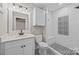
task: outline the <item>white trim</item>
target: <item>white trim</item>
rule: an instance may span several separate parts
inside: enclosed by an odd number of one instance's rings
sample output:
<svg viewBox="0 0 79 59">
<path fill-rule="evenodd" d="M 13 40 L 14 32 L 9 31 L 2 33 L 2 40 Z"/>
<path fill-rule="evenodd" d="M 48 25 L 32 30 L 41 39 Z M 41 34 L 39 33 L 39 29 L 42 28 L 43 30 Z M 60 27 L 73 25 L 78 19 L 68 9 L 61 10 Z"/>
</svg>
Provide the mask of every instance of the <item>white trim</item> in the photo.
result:
<svg viewBox="0 0 79 59">
<path fill-rule="evenodd" d="M 28 23 L 29 28 L 28 31 L 29 29 L 29 33 L 31 33 L 31 27 L 30 29 L 31 25 L 30 13 L 28 13 L 28 17 L 29 25 Z"/>
<path fill-rule="evenodd" d="M 0 6 L 0 13 L 3 14 L 3 10 Z"/>
<path fill-rule="evenodd" d="M 14 9 L 11 11 L 15 12 L 24 14 L 28 14 L 30 13 L 22 11 Z"/>
</svg>

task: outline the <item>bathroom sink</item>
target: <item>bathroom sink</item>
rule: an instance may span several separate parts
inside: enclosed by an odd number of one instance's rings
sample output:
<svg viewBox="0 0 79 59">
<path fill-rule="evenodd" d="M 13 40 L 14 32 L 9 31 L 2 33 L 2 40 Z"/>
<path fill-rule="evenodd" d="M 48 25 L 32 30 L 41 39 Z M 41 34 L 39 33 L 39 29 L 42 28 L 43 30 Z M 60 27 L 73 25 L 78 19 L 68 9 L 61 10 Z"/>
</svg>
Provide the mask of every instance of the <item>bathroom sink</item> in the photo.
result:
<svg viewBox="0 0 79 59">
<path fill-rule="evenodd" d="M 25 38 L 30 37 L 35 35 L 29 34 L 25 34 L 23 35 L 15 35 L 11 36 L 11 38 L 22 39 L 20 38 Z"/>
<path fill-rule="evenodd" d="M 5 37 L 3 37 L 1 41 L 4 42 L 8 41 L 17 40 L 25 38 L 34 37 L 34 35 L 30 34 L 26 34 L 22 35 L 9 35 Z"/>
</svg>

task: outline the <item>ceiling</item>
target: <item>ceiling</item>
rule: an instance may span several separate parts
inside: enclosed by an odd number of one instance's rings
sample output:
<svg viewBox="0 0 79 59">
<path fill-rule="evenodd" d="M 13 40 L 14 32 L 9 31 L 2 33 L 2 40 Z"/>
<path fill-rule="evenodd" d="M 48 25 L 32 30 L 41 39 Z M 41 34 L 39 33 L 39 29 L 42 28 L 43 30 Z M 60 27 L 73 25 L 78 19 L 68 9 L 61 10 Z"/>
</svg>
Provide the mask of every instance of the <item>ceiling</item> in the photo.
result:
<svg viewBox="0 0 79 59">
<path fill-rule="evenodd" d="M 28 7 L 28 6 L 31 7 L 37 7 L 44 8 L 48 8 L 48 10 L 53 12 L 54 11 L 61 8 L 69 5 L 73 3 L 22 3 L 25 5 Z"/>
<path fill-rule="evenodd" d="M 48 8 L 49 11 L 54 11 L 60 8 L 70 5 L 72 3 L 32 3 L 38 7 L 43 8 Z"/>
</svg>

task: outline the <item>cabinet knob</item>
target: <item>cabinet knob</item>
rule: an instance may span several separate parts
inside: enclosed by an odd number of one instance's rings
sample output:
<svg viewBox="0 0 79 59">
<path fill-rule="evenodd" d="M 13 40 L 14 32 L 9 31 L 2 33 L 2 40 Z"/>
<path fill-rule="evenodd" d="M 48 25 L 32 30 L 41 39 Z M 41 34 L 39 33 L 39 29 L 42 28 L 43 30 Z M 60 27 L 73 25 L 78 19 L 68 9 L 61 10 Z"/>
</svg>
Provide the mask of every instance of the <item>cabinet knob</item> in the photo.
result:
<svg viewBox="0 0 79 59">
<path fill-rule="evenodd" d="M 23 48 L 23 46 L 20 47 Z"/>
<path fill-rule="evenodd" d="M 26 47 L 25 44 L 24 47 Z"/>
</svg>

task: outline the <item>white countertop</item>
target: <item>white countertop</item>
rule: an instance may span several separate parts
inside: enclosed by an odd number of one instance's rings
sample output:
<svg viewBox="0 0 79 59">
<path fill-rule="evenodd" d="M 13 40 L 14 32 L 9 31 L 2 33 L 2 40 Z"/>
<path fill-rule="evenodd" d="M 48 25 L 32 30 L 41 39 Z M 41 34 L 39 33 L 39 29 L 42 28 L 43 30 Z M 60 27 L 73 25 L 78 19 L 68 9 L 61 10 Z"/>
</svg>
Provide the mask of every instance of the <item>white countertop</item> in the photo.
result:
<svg viewBox="0 0 79 59">
<path fill-rule="evenodd" d="M 7 35 L 0 37 L 0 39 L 1 43 L 9 41 L 17 40 L 25 38 L 36 37 L 34 35 L 30 34 L 25 34 L 23 35 Z"/>
</svg>

